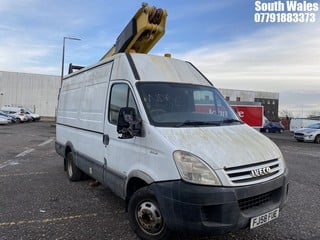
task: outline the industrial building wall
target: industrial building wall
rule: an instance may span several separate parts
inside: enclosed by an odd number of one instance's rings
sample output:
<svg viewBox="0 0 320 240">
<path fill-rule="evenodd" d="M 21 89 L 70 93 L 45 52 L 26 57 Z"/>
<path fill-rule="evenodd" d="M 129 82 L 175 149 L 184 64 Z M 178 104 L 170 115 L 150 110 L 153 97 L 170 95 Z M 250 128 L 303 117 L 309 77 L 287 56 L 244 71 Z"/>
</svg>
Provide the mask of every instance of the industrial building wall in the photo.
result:
<svg viewBox="0 0 320 240">
<path fill-rule="evenodd" d="M 58 96 L 60 85 L 60 76 L 11 72 L 0 71 L 0 107 L 7 105 L 21 106 L 30 108 L 43 117 L 55 117 L 55 112 L 56 112 Z M 258 99 L 267 111 L 265 114 L 271 120 L 278 117 L 279 93 L 240 90 L 228 89 L 219 89 L 223 96 L 230 102 L 250 102 L 254 103 Z M 270 99 L 270 103 L 276 102 L 276 104 L 268 104 Z M 271 116 L 268 116 L 269 112 Z"/>
<path fill-rule="evenodd" d="M 279 93 L 273 92 L 252 91 L 244 90 L 223 89 L 219 89 L 220 91 L 227 101 L 235 103 L 243 104 L 250 103 L 254 104 L 257 103 L 261 104 L 264 108 L 264 115 L 268 120 L 273 121 L 278 121 L 279 101 Z"/>
<path fill-rule="evenodd" d="M 57 105 L 57 101 L 60 84 L 60 77 L 58 76 L 25 73 L 11 72 L 0 71 L 0 107 L 7 105 L 21 106 L 30 108 L 43 117 L 54 117 Z"/>
<path fill-rule="evenodd" d="M 244 90 L 226 89 L 222 89 L 220 88 L 219 90 L 224 97 L 230 99 L 227 101 L 234 101 L 255 102 L 255 98 L 270 99 L 279 99 L 279 93 L 274 92 L 254 91 Z"/>
</svg>

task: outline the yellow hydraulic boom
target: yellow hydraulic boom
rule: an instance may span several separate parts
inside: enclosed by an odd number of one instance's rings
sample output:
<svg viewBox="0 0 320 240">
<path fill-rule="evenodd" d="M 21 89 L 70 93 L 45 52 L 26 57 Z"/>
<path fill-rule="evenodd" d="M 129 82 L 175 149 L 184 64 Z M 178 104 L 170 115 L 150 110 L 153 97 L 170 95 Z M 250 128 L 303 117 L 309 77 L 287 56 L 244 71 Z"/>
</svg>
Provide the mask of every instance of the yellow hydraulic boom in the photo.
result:
<svg viewBox="0 0 320 240">
<path fill-rule="evenodd" d="M 101 61 L 117 53 L 123 52 L 127 52 L 148 53 L 152 48 L 160 39 L 164 35 L 165 31 L 165 27 L 167 14 L 166 10 L 154 7 L 150 7 L 147 3 L 143 3 L 141 8 L 140 8 L 132 19 L 118 37 L 115 44 L 100 60 Z"/>
</svg>

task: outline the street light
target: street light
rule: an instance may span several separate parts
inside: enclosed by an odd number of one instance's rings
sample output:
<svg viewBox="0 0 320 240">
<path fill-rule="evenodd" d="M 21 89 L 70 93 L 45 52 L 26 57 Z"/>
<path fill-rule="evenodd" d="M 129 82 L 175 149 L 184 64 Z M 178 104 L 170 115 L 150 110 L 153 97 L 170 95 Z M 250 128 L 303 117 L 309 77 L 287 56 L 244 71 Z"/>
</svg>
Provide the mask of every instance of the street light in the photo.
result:
<svg viewBox="0 0 320 240">
<path fill-rule="evenodd" d="M 63 40 L 63 46 L 62 57 L 62 61 L 61 76 L 61 85 L 62 87 L 62 83 L 64 74 L 64 63 L 65 47 L 65 41 L 66 39 L 70 40 L 74 40 L 81 41 L 81 39 L 72 37 L 64 37 Z"/>
<path fill-rule="evenodd" d="M 0 102 L 0 107 L 2 107 L 2 103 L 4 94 L 2 91 L 0 94 L 1 99 L 0 97 L 1 101 Z"/>
</svg>

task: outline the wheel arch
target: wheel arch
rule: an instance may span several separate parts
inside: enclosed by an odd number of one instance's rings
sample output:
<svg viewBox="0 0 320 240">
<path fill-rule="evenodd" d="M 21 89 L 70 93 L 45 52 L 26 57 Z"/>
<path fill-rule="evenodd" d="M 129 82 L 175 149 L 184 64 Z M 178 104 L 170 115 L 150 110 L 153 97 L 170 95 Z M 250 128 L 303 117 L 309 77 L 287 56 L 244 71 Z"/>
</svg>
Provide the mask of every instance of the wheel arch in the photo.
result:
<svg viewBox="0 0 320 240">
<path fill-rule="evenodd" d="M 74 148 L 72 143 L 71 142 L 67 142 L 65 146 L 64 157 L 64 170 L 67 171 L 67 163 L 66 158 L 68 153 L 71 152 L 74 154 Z"/>
<path fill-rule="evenodd" d="M 126 211 L 128 210 L 128 204 L 130 199 L 134 193 L 135 192 L 140 189 L 144 187 L 149 185 L 154 182 L 154 180 L 151 176 L 144 172 L 140 170 L 135 170 L 129 174 L 127 183 L 126 184 L 125 191 Z"/>
</svg>

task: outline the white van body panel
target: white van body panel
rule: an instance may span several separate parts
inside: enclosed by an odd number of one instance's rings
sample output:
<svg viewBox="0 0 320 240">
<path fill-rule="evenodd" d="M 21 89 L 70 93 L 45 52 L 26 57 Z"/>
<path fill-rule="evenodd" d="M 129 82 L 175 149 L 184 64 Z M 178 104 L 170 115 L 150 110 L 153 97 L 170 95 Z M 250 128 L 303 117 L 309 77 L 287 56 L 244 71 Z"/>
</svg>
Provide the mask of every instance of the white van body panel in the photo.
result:
<svg viewBox="0 0 320 240">
<path fill-rule="evenodd" d="M 280 157 L 280 152 L 268 139 L 246 125 L 242 125 L 215 127 L 176 128 L 161 128 L 159 130 L 168 141 L 174 145 L 177 149 L 187 151 L 200 157 L 205 161 L 215 170 L 251 164 Z"/>
<path fill-rule="evenodd" d="M 110 126 L 109 131 L 110 143 L 106 148 L 106 153 L 107 165 L 109 169 L 119 173 L 120 168 L 121 170 L 120 174 L 122 174 L 126 177 L 132 173 L 139 171 L 145 173 L 153 182 L 162 181 L 175 180 L 180 179 L 180 176 L 175 165 L 172 154 L 174 149 L 172 144 L 167 141 L 155 127 L 149 126 L 145 127 L 147 133 L 146 133 L 145 137 L 137 137 L 130 139 L 119 139 L 118 134 L 111 134 L 116 131 L 116 126 Z"/>
<path fill-rule="evenodd" d="M 104 114 L 110 75 L 113 62 L 111 62 L 97 67 L 92 71 L 88 71 L 83 74 L 78 74 L 64 81 L 62 90 L 59 97 L 59 104 L 57 118 L 57 122 L 61 123 L 57 127 L 57 134 L 61 143 L 66 145 L 69 143 L 81 154 L 88 159 L 92 159 L 98 162 L 102 165 L 104 164 L 104 145 L 102 141 L 102 136 L 104 125 Z"/>
<path fill-rule="evenodd" d="M 204 161 L 218 174 L 223 186 L 247 185 L 249 183 L 237 184 L 232 182 L 230 178 L 228 178 L 225 170 L 229 168 L 234 168 L 244 166 L 248 166 L 270 161 L 271 160 L 276 160 L 278 167 L 273 169 L 277 173 L 264 180 L 272 179 L 283 174 L 285 168 L 282 155 L 276 145 L 267 138 L 252 128 L 245 124 L 240 125 L 217 127 L 176 128 L 159 128 L 159 132 L 172 144 L 176 150 L 181 150 L 189 152 L 199 157 Z M 251 176 L 247 174 L 246 178 L 248 178 L 251 184 L 259 183 L 260 181 L 254 179 L 250 180 Z M 247 170 L 249 172 L 258 167 L 248 167 Z M 269 166 L 267 164 L 263 166 Z"/>
<path fill-rule="evenodd" d="M 111 73 L 112 63 L 108 63 L 97 67 L 92 71 L 87 71 L 83 74 L 76 75 L 64 81 L 63 87 L 63 91 L 61 91 L 59 98 L 59 105 L 57 117 L 57 121 L 62 124 L 65 124 L 93 131 L 102 132 L 103 130 L 105 106 L 109 81 L 110 71 Z"/>
</svg>

